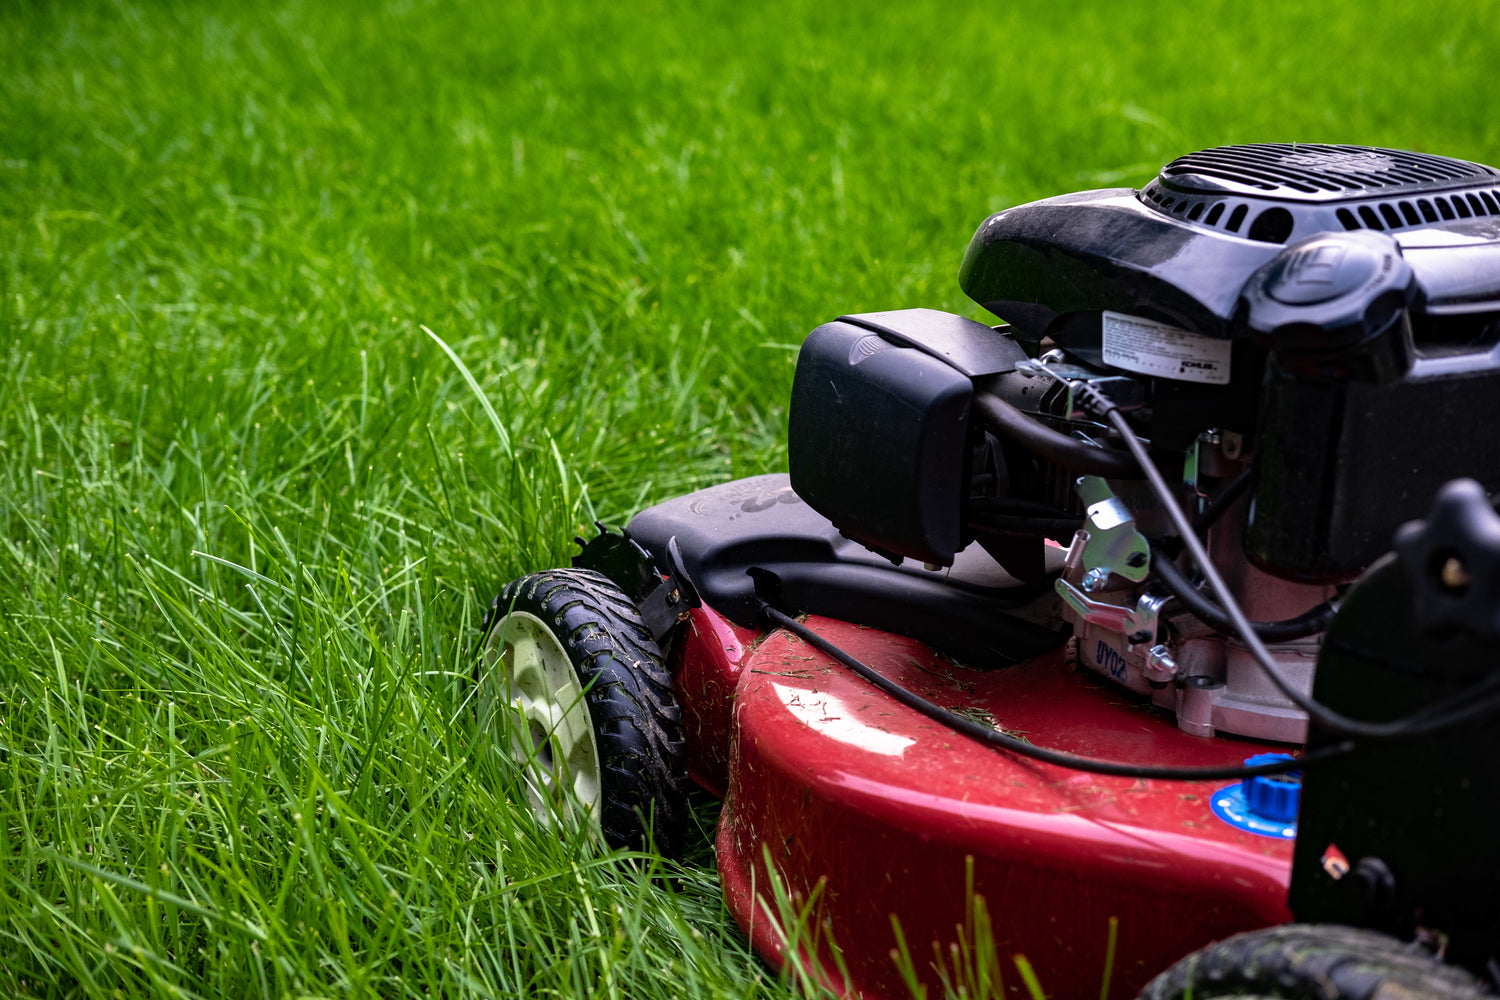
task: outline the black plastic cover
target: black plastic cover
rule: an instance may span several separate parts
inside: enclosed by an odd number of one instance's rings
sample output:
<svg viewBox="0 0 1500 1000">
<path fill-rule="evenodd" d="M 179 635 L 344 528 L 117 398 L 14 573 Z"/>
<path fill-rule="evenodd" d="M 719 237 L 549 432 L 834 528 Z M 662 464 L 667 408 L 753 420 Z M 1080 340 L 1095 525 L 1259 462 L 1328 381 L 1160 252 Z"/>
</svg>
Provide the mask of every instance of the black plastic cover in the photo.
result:
<svg viewBox="0 0 1500 1000">
<path fill-rule="evenodd" d="M 1294 243 L 1249 277 L 1244 290 L 1247 326 L 1272 347 L 1281 366 L 1291 371 L 1336 379 L 1391 382 L 1408 372 L 1415 357 L 1415 347 L 1407 311 L 1418 297 L 1414 275 L 1393 236 L 1364 231 L 1323 234 Z"/>
<path fill-rule="evenodd" d="M 1007 614 L 1036 593 L 1016 589 L 1016 583 L 976 545 L 961 552 L 950 570 L 929 571 L 910 563 L 897 566 L 843 536 L 834 525 L 800 500 L 785 474 L 772 474 L 726 483 L 671 500 L 641 512 L 627 525 L 628 534 L 648 551 L 659 565 L 666 565 L 667 544 L 675 537 L 684 569 L 705 604 L 744 627 L 762 627 L 754 570 L 759 571 L 761 595 L 784 611 L 814 613 L 917 638 L 976 668 L 996 667 L 1020 662 L 1060 645 L 1065 635 Z"/>
<path fill-rule="evenodd" d="M 1271 572 L 1302 579 L 1333 580 L 1350 578 L 1387 551 L 1396 528 L 1427 511 L 1438 484 L 1460 477 L 1474 478 L 1492 493 L 1500 490 L 1500 347 L 1486 354 L 1417 359 L 1408 375 L 1388 385 L 1316 378 L 1289 371 L 1273 360 L 1268 366 L 1261 408 L 1257 482 L 1244 547 L 1250 559 Z"/>
<path fill-rule="evenodd" d="M 1420 153 L 1342 145 L 1262 144 L 1201 151 L 1172 162 L 1144 188 L 1086 191 L 1007 209 L 984 220 L 968 247 L 959 278 L 965 291 L 1032 341 L 1049 338 L 1075 358 L 1106 373 L 1127 362 L 1108 340 L 1120 317 L 1177 328 L 1159 333 L 1212 356 L 1216 341 L 1230 341 L 1227 385 L 1139 363 L 1128 369 L 1149 379 L 1147 432 L 1157 452 L 1185 450 L 1200 431 L 1215 426 L 1248 435 L 1259 477 L 1245 551 L 1262 568 L 1293 578 L 1348 580 L 1386 551 L 1393 529 L 1423 512 L 1439 482 L 1471 476 L 1492 492 L 1500 485 L 1500 294 L 1500 172 L 1488 166 Z"/>
<path fill-rule="evenodd" d="M 1176 195 L 1222 197 L 1234 195 L 1275 199 L 1297 205 L 1313 205 L 1378 198 L 1411 197 L 1451 190 L 1500 185 L 1500 171 L 1478 163 L 1412 151 L 1343 144 L 1290 143 L 1259 143 L 1213 148 L 1187 154 L 1164 166 L 1151 186 Z"/>
<path fill-rule="evenodd" d="M 1472 480 L 1460 479 L 1447 484 L 1439 493 L 1427 521 L 1408 522 L 1396 535 L 1395 546 L 1414 593 L 1413 617 L 1417 625 L 1429 634 L 1448 634 L 1462 629 L 1489 643 L 1500 639 L 1500 518 L 1482 485 Z"/>
<path fill-rule="evenodd" d="M 1500 725 L 1494 713 L 1420 738 L 1374 743 L 1305 771 L 1289 899 L 1296 920 L 1372 927 L 1409 939 L 1421 926 L 1446 938 L 1448 959 L 1483 975 L 1500 939 L 1500 853 L 1494 845 L 1495 802 L 1500 801 Z M 1461 579 L 1442 580 L 1442 565 L 1450 555 L 1477 574 L 1493 570 L 1500 543 L 1500 521 L 1472 483 L 1456 492 L 1447 487 L 1427 524 L 1406 530 L 1404 552 L 1378 561 L 1348 594 L 1327 632 L 1314 676 L 1313 697 L 1336 711 L 1366 721 L 1391 721 L 1488 684 L 1493 699 L 1495 622 L 1500 619 L 1500 592 L 1492 586 L 1477 587 L 1452 604 L 1438 590 L 1463 587 Z M 1335 845 L 1354 869 L 1338 878 L 1322 864 L 1323 853 Z M 1323 749 L 1346 739 L 1312 725 L 1307 749 Z M 1376 880 L 1384 868 L 1394 877 Z"/>
<path fill-rule="evenodd" d="M 960 270 L 960 285 L 971 298 L 1015 327 L 1026 339 L 1041 340 L 1057 318 L 1071 313 L 1112 311 L 1151 319 L 1211 337 L 1227 339 L 1235 334 L 1232 321 L 1245 278 L 1281 250 L 1278 245 L 1228 236 L 1188 225 L 1141 202 L 1130 188 L 1083 192 L 1051 198 L 999 212 L 985 220 L 971 240 Z"/>
<path fill-rule="evenodd" d="M 962 507 L 967 487 L 968 425 L 974 378 L 1011 370 L 1026 355 L 1013 340 L 975 321 L 932 310 L 920 309 L 846 317 L 813 330 L 801 348 L 793 386 L 789 419 L 789 463 L 792 484 L 806 502 L 851 536 L 893 555 L 947 566 L 964 544 Z"/>
<path fill-rule="evenodd" d="M 845 315 L 839 321 L 865 328 L 900 346 L 914 348 L 946 362 L 951 367 L 973 379 L 1012 371 L 1027 355 L 1011 336 L 968 318 L 934 309 L 915 308 L 902 310 Z"/>
<path fill-rule="evenodd" d="M 1237 338 L 1250 333 L 1235 317 L 1244 279 L 1278 253 L 1282 245 L 1322 233 L 1366 231 L 1389 234 L 1399 245 L 1423 293 L 1423 310 L 1435 315 L 1500 310 L 1500 171 L 1482 164 L 1397 150 L 1313 144 L 1264 144 L 1207 150 L 1175 160 L 1142 190 L 1102 189 L 1054 197 L 998 212 L 984 221 L 969 244 L 959 279 L 968 296 L 1015 326 L 1020 336 L 1039 341 L 1061 316 L 1107 310 L 1160 321 L 1212 338 Z"/>
</svg>

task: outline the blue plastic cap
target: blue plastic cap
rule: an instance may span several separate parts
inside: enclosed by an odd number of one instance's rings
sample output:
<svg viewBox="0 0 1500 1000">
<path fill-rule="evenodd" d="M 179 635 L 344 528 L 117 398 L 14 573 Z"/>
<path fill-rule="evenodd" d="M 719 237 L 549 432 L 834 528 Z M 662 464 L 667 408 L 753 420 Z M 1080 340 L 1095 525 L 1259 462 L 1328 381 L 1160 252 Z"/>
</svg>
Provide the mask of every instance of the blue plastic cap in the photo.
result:
<svg viewBox="0 0 1500 1000">
<path fill-rule="evenodd" d="M 1301 771 L 1295 770 L 1286 773 L 1254 776 L 1242 779 L 1241 788 L 1246 807 L 1252 815 L 1276 822 L 1292 822 L 1297 816 L 1300 799 Z M 1271 753 L 1255 755 L 1245 760 L 1245 764 L 1252 767 L 1296 759 L 1289 754 Z"/>
</svg>

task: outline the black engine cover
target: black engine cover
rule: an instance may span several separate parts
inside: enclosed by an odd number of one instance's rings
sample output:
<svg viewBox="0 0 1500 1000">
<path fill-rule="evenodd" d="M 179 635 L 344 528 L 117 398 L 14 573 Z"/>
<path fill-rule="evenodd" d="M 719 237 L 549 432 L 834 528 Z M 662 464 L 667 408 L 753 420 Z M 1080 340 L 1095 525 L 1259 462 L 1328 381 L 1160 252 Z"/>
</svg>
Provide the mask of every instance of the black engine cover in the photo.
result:
<svg viewBox="0 0 1500 1000">
<path fill-rule="evenodd" d="M 1425 294 L 1425 311 L 1436 314 L 1500 308 L 1500 171 L 1486 165 L 1420 153 L 1347 145 L 1263 144 L 1204 150 L 1172 161 L 1146 188 L 1094 190 L 1050 198 L 997 213 L 982 224 L 971 241 L 960 272 L 961 286 L 972 299 L 1009 321 L 1023 337 L 1039 341 L 1063 315 L 1111 311 L 1155 319 L 1210 338 L 1232 339 L 1250 332 L 1236 317 L 1244 280 L 1290 243 L 1325 232 L 1371 231 L 1393 233 Z"/>
<path fill-rule="evenodd" d="M 1266 570 L 1301 579 L 1349 579 L 1384 552 L 1396 526 L 1423 513 L 1439 483 L 1465 475 L 1500 493 L 1500 301 L 1500 172 L 1489 166 L 1427 154 L 1356 146 L 1268 144 L 1211 149 L 1181 157 L 1141 190 L 1113 189 L 1060 196 L 997 213 L 983 223 L 970 243 L 959 278 L 968 295 L 1009 322 L 1022 340 L 1049 339 L 1101 373 L 1127 372 L 1151 382 L 1148 435 L 1157 449 L 1180 450 L 1210 426 L 1251 434 L 1258 475 L 1252 521 L 1245 537 L 1249 556 Z M 1164 349 L 1132 354 L 1142 329 L 1158 331 Z"/>
</svg>

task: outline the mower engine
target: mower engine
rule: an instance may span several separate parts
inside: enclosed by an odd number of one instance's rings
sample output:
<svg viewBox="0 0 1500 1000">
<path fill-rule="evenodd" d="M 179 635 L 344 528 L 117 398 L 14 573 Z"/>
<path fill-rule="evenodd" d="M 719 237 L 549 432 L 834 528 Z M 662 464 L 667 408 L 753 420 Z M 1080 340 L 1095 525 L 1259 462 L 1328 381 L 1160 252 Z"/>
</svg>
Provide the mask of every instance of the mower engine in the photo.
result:
<svg viewBox="0 0 1500 1000">
<path fill-rule="evenodd" d="M 797 494 L 847 536 L 898 564 L 911 558 L 935 573 L 981 551 L 1019 584 L 1047 584 L 1047 606 L 1026 609 L 1032 621 L 1059 614 L 1073 626 L 1081 663 L 1175 712 L 1181 729 L 1297 743 L 1306 739 L 1307 716 L 1271 685 L 1212 598 L 1200 591 L 1162 508 L 1113 431 L 1085 408 L 1078 386 L 1089 385 L 1119 409 L 1173 483 L 1219 570 L 1282 670 L 1308 692 L 1323 635 L 1343 588 L 1388 550 L 1397 527 L 1426 513 L 1442 483 L 1464 476 L 1500 492 L 1500 247 L 1500 170 L 1427 154 L 1353 146 L 1280 144 L 1213 148 L 1172 161 L 1144 189 L 1089 190 L 1001 211 L 980 225 L 960 271 L 965 293 L 1009 324 L 996 327 L 929 309 L 847 316 L 814 330 L 798 358 L 788 435 L 791 483 Z"/>
</svg>

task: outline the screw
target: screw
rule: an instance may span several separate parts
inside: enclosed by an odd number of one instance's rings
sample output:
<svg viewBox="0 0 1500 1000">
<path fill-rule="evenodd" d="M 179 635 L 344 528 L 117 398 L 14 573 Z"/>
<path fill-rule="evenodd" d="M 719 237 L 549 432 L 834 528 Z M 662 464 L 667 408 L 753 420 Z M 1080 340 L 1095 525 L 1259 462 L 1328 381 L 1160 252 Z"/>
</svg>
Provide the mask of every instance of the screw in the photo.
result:
<svg viewBox="0 0 1500 1000">
<path fill-rule="evenodd" d="M 1460 591 L 1466 588 L 1472 580 L 1464 564 L 1457 556 L 1450 556 L 1442 563 L 1439 574 L 1440 581 L 1447 590 Z"/>
<path fill-rule="evenodd" d="M 1101 568 L 1096 568 L 1088 571 L 1083 577 L 1081 583 L 1084 592 L 1092 592 L 1102 589 L 1109 577 L 1109 571 Z"/>
</svg>

